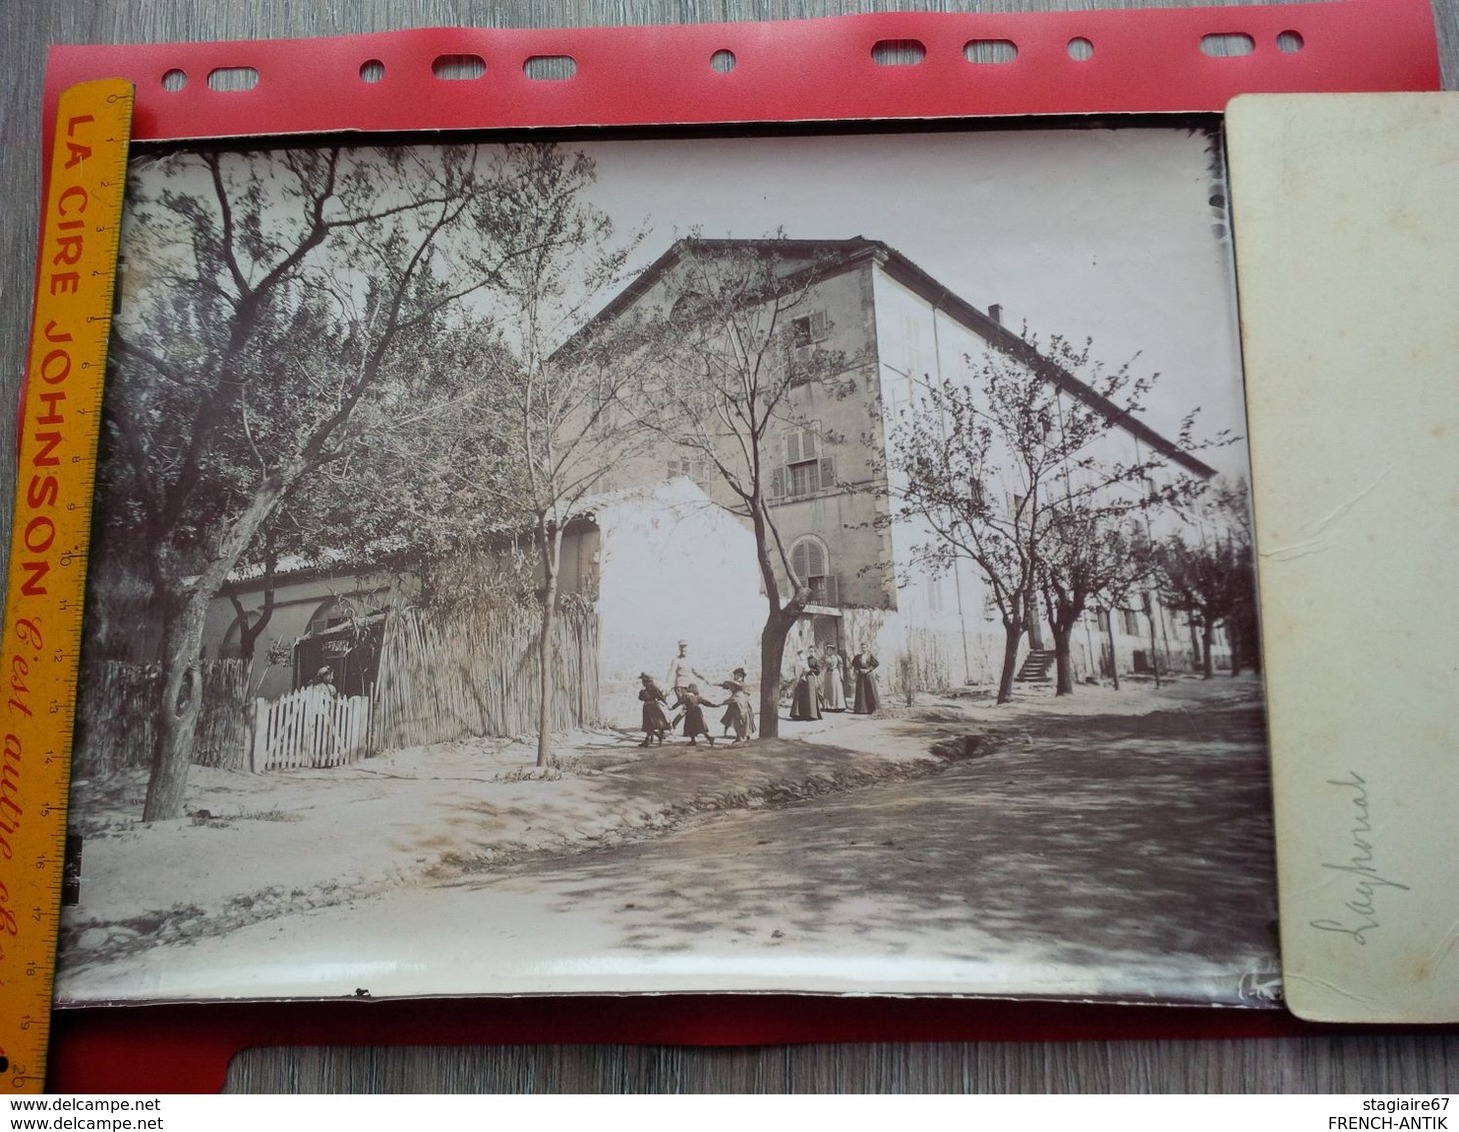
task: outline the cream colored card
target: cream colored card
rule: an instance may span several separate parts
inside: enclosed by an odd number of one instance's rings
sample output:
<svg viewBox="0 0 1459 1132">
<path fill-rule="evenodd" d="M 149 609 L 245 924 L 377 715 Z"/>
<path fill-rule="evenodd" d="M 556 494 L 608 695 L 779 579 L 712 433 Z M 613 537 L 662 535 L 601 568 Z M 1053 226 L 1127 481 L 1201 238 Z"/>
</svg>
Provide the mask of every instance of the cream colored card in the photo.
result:
<svg viewBox="0 0 1459 1132">
<path fill-rule="evenodd" d="M 1245 96 L 1232 102 L 1227 118 L 1274 773 L 1285 994 L 1292 1010 L 1304 1018 L 1356 1022 L 1439 1022 L 1459 1020 L 1459 649 L 1456 639 L 1459 563 L 1459 94 Z"/>
</svg>

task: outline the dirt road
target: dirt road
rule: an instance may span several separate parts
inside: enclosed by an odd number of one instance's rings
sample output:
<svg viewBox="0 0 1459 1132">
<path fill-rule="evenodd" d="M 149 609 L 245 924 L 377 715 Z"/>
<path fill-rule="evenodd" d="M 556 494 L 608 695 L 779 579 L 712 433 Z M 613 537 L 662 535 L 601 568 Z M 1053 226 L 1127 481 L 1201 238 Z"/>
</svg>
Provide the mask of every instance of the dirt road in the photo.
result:
<svg viewBox="0 0 1459 1132">
<path fill-rule="evenodd" d="M 68 992 L 106 998 L 108 987 L 147 988 L 158 997 L 300 994 L 521 993 L 734 988 L 924 992 L 934 987 L 971 992 L 1235 1000 L 1243 973 L 1275 970 L 1274 899 L 1266 767 L 1259 709 L 1247 706 L 1043 722 L 1032 735 L 938 774 L 883 784 L 767 811 L 715 814 L 662 838 L 561 859 L 530 861 L 512 870 L 281 917 L 196 943 L 170 945 L 74 976 Z"/>
</svg>

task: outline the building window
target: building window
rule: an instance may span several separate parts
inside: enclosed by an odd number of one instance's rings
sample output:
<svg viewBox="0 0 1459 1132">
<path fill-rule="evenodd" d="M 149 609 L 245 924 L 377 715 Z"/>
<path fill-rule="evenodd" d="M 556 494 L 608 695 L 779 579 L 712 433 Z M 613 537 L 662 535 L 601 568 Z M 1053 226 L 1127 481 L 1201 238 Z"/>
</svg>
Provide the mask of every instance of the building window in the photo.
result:
<svg viewBox="0 0 1459 1132">
<path fill-rule="evenodd" d="M 1138 636 L 1140 632 L 1137 613 L 1134 610 L 1126 609 L 1121 611 L 1124 625 L 1124 631 L 1127 635 Z"/>
<path fill-rule="evenodd" d="M 815 311 L 808 315 L 792 319 L 788 325 L 789 357 L 789 385 L 796 386 L 810 382 L 816 375 L 816 367 L 810 364 L 817 344 L 827 338 L 828 326 L 824 311 Z"/>
<path fill-rule="evenodd" d="M 686 476 L 701 484 L 707 481 L 707 460 L 702 456 L 689 452 L 682 452 L 669 457 L 667 464 L 668 478 Z"/>
<path fill-rule="evenodd" d="M 835 484 L 834 458 L 822 455 L 819 437 L 813 428 L 792 429 L 785 435 L 785 466 L 772 473 L 772 496 L 800 498 L 833 488 Z"/>
<path fill-rule="evenodd" d="M 824 341 L 828 334 L 828 322 L 824 311 L 814 311 L 807 315 L 793 319 L 791 323 L 791 344 L 797 351 L 810 348 L 813 344 Z"/>
<path fill-rule="evenodd" d="M 1102 632 L 1108 632 L 1110 627 L 1109 612 L 1103 609 L 1098 609 L 1096 612 L 1097 628 Z"/>
<path fill-rule="evenodd" d="M 809 605 L 839 606 L 838 579 L 829 571 L 829 555 L 824 543 L 818 538 L 808 536 L 800 539 L 792 546 L 790 558 L 792 570 L 796 576 L 810 591 Z"/>
<path fill-rule="evenodd" d="M 788 465 L 789 480 L 788 491 L 791 496 L 800 496 L 813 494 L 819 489 L 819 466 L 817 460 L 811 460 Z"/>
<path fill-rule="evenodd" d="M 940 612 L 943 608 L 942 576 L 929 571 L 926 576 L 926 589 L 928 609 L 933 612 Z"/>
</svg>

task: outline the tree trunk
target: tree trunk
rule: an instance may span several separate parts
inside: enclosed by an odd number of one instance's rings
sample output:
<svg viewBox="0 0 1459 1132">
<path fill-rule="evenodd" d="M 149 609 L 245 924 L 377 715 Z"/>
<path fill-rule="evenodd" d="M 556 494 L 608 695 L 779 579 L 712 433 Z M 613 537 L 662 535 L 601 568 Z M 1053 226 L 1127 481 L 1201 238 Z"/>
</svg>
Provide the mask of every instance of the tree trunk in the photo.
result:
<svg viewBox="0 0 1459 1132">
<path fill-rule="evenodd" d="M 1118 675 L 1118 658 L 1113 627 L 1115 611 L 1111 610 L 1106 616 L 1106 632 L 1109 644 L 1111 673 L 1114 690 L 1120 690 L 1120 685 Z M 1152 624 L 1152 666 L 1154 663 L 1153 634 L 1153 621 Z"/>
<path fill-rule="evenodd" d="M 1001 704 L 1010 702 L 1012 698 L 1012 690 L 1016 669 L 1019 645 L 1023 636 L 1023 629 L 1016 620 L 1011 623 L 1005 619 L 1005 646 L 996 703 Z"/>
<path fill-rule="evenodd" d="M 1155 613 L 1156 604 L 1147 593 L 1146 604 L 1146 610 L 1150 625 L 1150 659 L 1152 671 L 1154 678 L 1154 686 L 1158 689 L 1161 685 L 1160 670 L 1160 657 L 1157 646 Z"/>
<path fill-rule="evenodd" d="M 1207 619 L 1202 622 L 1201 645 L 1201 658 L 1203 679 L 1209 679 L 1213 678 L 1212 649 L 1212 640 L 1213 626 L 1211 620 Z"/>
<path fill-rule="evenodd" d="M 161 693 L 158 722 L 143 813 L 144 823 L 183 817 L 185 793 L 201 701 L 202 682 L 201 663 L 202 636 L 211 593 L 195 589 L 165 626 L 161 652 Z"/>
<path fill-rule="evenodd" d="M 554 694 L 556 609 L 559 580 L 562 532 L 559 526 L 550 531 L 541 530 L 541 539 L 544 573 L 541 631 L 539 642 L 539 689 L 538 738 L 536 766 L 544 768 L 550 766 L 552 720 L 551 711 Z"/>
<path fill-rule="evenodd" d="M 1062 624 L 1055 622 L 1051 627 L 1054 642 L 1056 663 L 1056 696 L 1069 695 L 1074 691 L 1071 654 L 1071 645 L 1073 624 Z"/>
<path fill-rule="evenodd" d="M 790 602 L 782 608 L 779 583 L 769 554 L 773 524 L 769 517 L 766 504 L 757 483 L 754 493 L 748 501 L 756 543 L 757 562 L 768 607 L 766 622 L 760 638 L 761 654 L 759 734 L 761 738 L 778 738 L 780 676 L 785 640 L 807 602 L 809 594 L 793 577 L 788 580 L 793 590 Z"/>
<path fill-rule="evenodd" d="M 1023 607 L 1025 612 L 1026 630 L 1029 638 L 1030 650 L 1043 650 L 1045 646 L 1042 636 L 1042 626 L 1038 611 L 1038 604 L 1033 586 L 1031 583 L 1023 595 Z"/>
<path fill-rule="evenodd" d="M 209 605 L 221 591 L 228 576 L 285 491 L 284 479 L 275 477 L 260 485 L 250 503 L 221 535 L 214 558 L 179 599 L 180 581 L 170 594 L 160 595 L 170 606 L 161 647 L 162 701 L 143 813 L 144 822 L 175 819 L 182 815 L 201 697 L 201 659 L 203 634 Z"/>
<path fill-rule="evenodd" d="M 782 611 L 771 611 L 761 635 L 760 662 L 761 666 L 759 736 L 763 738 L 778 738 L 780 681 L 785 641 L 796 617 L 787 615 Z"/>
</svg>

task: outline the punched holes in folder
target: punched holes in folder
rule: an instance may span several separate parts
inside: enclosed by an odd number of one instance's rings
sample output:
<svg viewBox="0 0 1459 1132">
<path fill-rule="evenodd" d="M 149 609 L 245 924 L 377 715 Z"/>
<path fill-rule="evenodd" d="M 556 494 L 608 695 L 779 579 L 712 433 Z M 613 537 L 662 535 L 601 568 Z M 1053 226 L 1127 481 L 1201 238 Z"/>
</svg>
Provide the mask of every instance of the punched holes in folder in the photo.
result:
<svg viewBox="0 0 1459 1132">
<path fill-rule="evenodd" d="M 903 66 L 920 64 L 926 57 L 926 47 L 922 42 L 915 40 L 881 40 L 874 45 L 871 52 L 872 59 L 877 64 L 883 66 Z"/>
<path fill-rule="evenodd" d="M 526 59 L 523 65 L 523 71 L 527 78 L 540 81 L 559 81 L 571 79 L 575 76 L 577 69 L 576 61 L 570 56 L 564 55 L 536 55 Z"/>
<path fill-rule="evenodd" d="M 239 92 L 253 89 L 259 81 L 258 71 L 251 66 L 216 68 L 209 72 L 207 79 L 207 85 L 210 90 L 217 92 Z"/>
<path fill-rule="evenodd" d="M 978 39 L 967 42 L 962 50 L 965 61 L 977 64 L 1002 64 L 1013 62 L 1018 57 L 1018 48 L 1013 41 L 1005 39 Z"/>
<path fill-rule="evenodd" d="M 1242 33 L 1213 33 L 1202 37 L 1200 45 L 1202 53 L 1209 57 L 1218 58 L 1240 57 L 1251 54 L 1255 49 L 1255 41 L 1252 36 Z"/>
<path fill-rule="evenodd" d="M 466 81 L 480 79 L 486 73 L 486 64 L 481 56 L 473 54 L 444 54 L 436 57 L 432 64 L 432 74 L 438 79 L 450 81 Z"/>
<path fill-rule="evenodd" d="M 871 48 L 872 61 L 881 66 L 908 66 L 922 63 L 928 53 L 924 44 L 916 40 L 880 40 Z M 973 64 L 1008 64 L 1019 58 L 1018 44 L 1009 39 L 975 39 L 963 44 L 963 60 Z M 445 54 L 436 57 L 431 66 L 434 77 L 447 81 L 480 79 L 487 71 L 483 57 L 473 54 Z M 1237 58 L 1253 54 L 1257 45 L 1253 36 L 1240 32 L 1221 32 L 1204 35 L 1199 43 L 1202 54 L 1212 58 Z M 568 55 L 533 55 L 522 63 L 525 75 L 533 80 L 559 81 L 576 77 L 577 61 Z M 218 92 L 243 92 L 258 86 L 259 74 L 253 66 L 219 67 L 208 72 L 207 89 Z M 1089 60 L 1094 55 L 1094 45 L 1089 39 L 1079 35 L 1069 40 L 1065 48 L 1070 59 L 1080 63 Z M 1299 52 L 1306 46 L 1302 34 L 1291 29 L 1281 32 L 1274 40 L 1279 51 L 1287 55 Z M 361 63 L 358 74 L 362 83 L 375 84 L 384 79 L 385 65 L 380 59 L 370 58 Z M 710 69 L 725 75 L 736 68 L 737 59 L 733 51 L 721 48 L 710 57 Z M 163 89 L 173 93 L 186 89 L 189 80 L 186 71 L 173 67 L 160 78 Z"/>
</svg>

